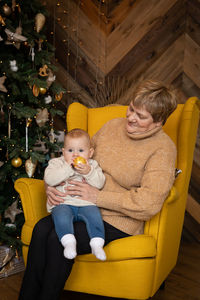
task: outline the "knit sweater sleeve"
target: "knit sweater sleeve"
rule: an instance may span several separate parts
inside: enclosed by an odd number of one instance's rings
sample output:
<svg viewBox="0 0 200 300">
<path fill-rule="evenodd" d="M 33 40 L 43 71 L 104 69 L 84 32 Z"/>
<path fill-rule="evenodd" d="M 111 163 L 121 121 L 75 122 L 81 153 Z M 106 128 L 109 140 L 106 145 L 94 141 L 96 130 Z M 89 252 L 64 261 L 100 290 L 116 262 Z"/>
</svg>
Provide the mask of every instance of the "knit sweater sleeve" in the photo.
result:
<svg viewBox="0 0 200 300">
<path fill-rule="evenodd" d="M 121 192 L 110 191 L 108 190 L 103 190 L 99 192 L 97 202 L 97 206 L 108 210 L 113 211 L 119 212 L 125 215 L 135 219 L 144 221 L 148 220 L 157 213 L 161 210 L 164 201 L 168 195 L 174 181 L 175 162 L 176 156 L 176 151 L 175 146 L 171 148 L 161 148 L 157 149 L 153 155 L 149 158 L 146 164 L 143 176 L 141 180 L 141 184 L 137 187 L 133 187 L 129 190 L 125 189 Z"/>
<path fill-rule="evenodd" d="M 46 169 L 45 168 L 44 176 L 44 180 L 48 185 L 52 186 L 56 186 L 60 184 L 62 182 L 68 179 L 69 177 L 74 175 L 74 171 L 68 163 L 61 157 L 57 158 L 54 158 L 50 160 Z"/>
<path fill-rule="evenodd" d="M 90 167 L 91 165 L 91 169 L 89 173 L 83 176 L 89 184 L 99 189 L 101 189 L 104 185 L 105 181 L 105 177 L 102 170 L 98 164 L 95 160 L 90 160 L 91 162 Z"/>
</svg>

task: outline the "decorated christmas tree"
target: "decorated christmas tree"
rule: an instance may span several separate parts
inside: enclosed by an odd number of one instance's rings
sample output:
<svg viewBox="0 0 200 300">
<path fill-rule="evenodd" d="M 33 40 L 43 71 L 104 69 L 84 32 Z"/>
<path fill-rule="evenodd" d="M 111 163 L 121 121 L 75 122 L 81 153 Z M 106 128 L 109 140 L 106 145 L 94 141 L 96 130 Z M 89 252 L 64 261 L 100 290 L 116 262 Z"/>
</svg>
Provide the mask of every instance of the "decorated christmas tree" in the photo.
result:
<svg viewBox="0 0 200 300">
<path fill-rule="evenodd" d="M 46 34 L 46 22 L 48 17 L 46 8 L 38 0 L 1 0 L 0 3 L 0 243 L 20 249 L 20 232 L 24 221 L 22 209 L 18 193 L 14 190 L 14 183 L 17 178 L 22 177 L 27 177 L 42 178 L 44 169 L 50 157 L 53 157 L 59 150 L 61 146 L 56 140 L 56 133 L 54 130 L 54 118 L 57 114 L 62 115 L 61 111 L 57 109 L 57 103 L 61 100 L 64 89 L 56 83 L 56 79 L 54 74 L 56 70 L 52 62 L 54 55 L 54 47 L 47 41 Z"/>
</svg>

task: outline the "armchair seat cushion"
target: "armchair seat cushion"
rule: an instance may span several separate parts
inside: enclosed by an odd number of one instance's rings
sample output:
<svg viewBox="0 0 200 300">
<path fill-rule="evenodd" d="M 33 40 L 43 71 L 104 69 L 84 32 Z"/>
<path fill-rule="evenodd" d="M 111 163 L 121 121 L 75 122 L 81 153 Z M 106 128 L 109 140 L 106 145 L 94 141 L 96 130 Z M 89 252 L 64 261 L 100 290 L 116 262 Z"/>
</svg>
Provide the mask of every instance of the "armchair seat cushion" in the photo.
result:
<svg viewBox="0 0 200 300">
<path fill-rule="evenodd" d="M 148 235 L 142 234 L 144 235 L 140 235 L 128 237 L 121 239 L 120 239 L 113 241 L 104 247 L 105 253 L 106 251 L 107 260 L 105 261 L 120 261 L 133 259 L 138 258 L 151 258 L 156 256 L 156 241 L 154 237 Z M 91 262 L 98 261 L 95 257 L 94 255 L 88 254 L 84 254 L 86 255 L 81 255 L 76 258 L 77 261 L 86 261 Z"/>
</svg>

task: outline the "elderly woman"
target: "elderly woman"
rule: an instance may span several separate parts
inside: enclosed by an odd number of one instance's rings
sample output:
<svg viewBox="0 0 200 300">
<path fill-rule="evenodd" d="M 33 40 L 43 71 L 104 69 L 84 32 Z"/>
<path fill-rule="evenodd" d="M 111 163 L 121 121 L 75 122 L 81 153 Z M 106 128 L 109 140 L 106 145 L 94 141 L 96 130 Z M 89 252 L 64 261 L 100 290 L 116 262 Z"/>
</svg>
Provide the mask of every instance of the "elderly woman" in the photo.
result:
<svg viewBox="0 0 200 300">
<path fill-rule="evenodd" d="M 177 106 L 175 94 L 168 88 L 160 82 L 148 80 L 138 86 L 127 110 L 126 118 L 117 118 L 106 123 L 96 134 L 93 138 L 93 143 L 95 150 L 94 158 L 98 161 L 106 177 L 106 182 L 102 190 L 93 187 L 84 182 L 71 181 L 71 185 L 66 189 L 66 194 L 79 196 L 83 199 L 95 203 L 101 210 L 105 228 L 105 244 L 120 238 L 143 233 L 144 221 L 149 219 L 161 210 L 163 203 L 169 192 L 174 181 L 176 153 L 176 149 L 171 139 L 164 133 L 162 126 Z M 30 246 L 27 266 L 20 293 L 19 300 L 30 300 L 34 299 L 41 300 L 57 300 L 72 269 L 74 260 L 64 258 L 62 246 L 57 238 L 51 217 L 47 216 L 38 222 L 34 229 Z M 77 254 L 83 254 L 90 253 L 89 239 L 84 222 L 77 222 L 74 224 L 77 243 Z M 52 187 L 47 187 L 46 191 L 48 203 L 52 205 L 60 204 L 63 194 Z"/>
</svg>

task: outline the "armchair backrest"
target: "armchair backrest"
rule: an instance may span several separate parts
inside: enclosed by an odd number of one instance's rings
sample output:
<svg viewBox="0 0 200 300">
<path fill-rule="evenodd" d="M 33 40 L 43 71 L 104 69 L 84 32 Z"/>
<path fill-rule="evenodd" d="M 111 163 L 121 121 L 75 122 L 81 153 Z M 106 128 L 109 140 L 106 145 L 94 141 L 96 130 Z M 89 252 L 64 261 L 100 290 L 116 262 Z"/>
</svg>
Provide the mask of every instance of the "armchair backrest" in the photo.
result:
<svg viewBox="0 0 200 300">
<path fill-rule="evenodd" d="M 112 105 L 103 107 L 95 108 L 88 108 L 83 105 L 79 103 L 75 102 L 69 106 L 67 114 L 67 127 L 68 131 L 74 128 L 79 128 L 83 129 L 87 131 L 91 137 L 108 121 L 114 118 L 122 117 L 126 117 L 127 106 L 119 105 Z M 173 114 L 169 117 L 166 123 L 163 127 L 165 131 L 172 139 L 177 147 L 178 141 L 178 134 L 179 126 L 184 105 L 185 104 L 179 104 L 177 108 Z"/>
</svg>

